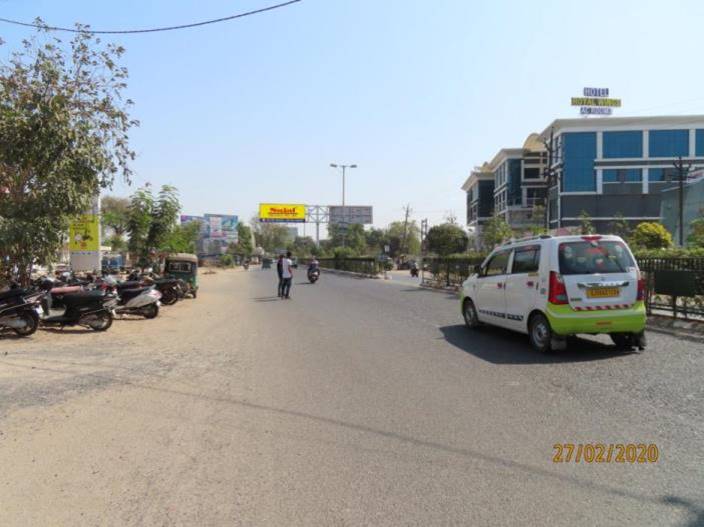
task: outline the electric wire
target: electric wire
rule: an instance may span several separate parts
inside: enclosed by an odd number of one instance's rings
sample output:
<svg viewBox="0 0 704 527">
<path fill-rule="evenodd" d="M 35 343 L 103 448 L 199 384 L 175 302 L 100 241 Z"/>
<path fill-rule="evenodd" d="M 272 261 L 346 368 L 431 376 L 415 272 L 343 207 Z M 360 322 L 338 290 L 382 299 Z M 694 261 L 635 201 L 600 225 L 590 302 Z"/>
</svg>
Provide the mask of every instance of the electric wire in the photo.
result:
<svg viewBox="0 0 704 527">
<path fill-rule="evenodd" d="M 229 16 L 194 23 L 172 26 L 145 29 L 123 30 L 93 30 L 81 28 L 69 28 L 57 26 L 52 26 L 36 23 L 30 23 L 4 18 L 0 18 L 0 22 L 26 27 L 56 31 L 76 33 L 99 34 L 138 34 L 171 31 L 191 28 L 224 22 L 258 14 L 289 6 L 303 0 L 289 0 L 289 1 Z"/>
</svg>

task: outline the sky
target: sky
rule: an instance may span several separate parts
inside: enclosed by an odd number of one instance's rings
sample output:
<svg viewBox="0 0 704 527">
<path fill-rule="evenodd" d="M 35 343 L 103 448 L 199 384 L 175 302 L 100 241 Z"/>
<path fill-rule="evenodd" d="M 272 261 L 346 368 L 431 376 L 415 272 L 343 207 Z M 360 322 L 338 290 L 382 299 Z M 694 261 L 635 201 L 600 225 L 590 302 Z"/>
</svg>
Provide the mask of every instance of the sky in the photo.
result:
<svg viewBox="0 0 704 527">
<path fill-rule="evenodd" d="M 460 188 L 474 166 L 491 159 L 500 148 L 521 146 L 529 133 L 542 131 L 554 118 L 577 117 L 578 109 L 569 106 L 571 96 L 580 96 L 584 86 L 609 87 L 611 95 L 624 101 L 619 116 L 704 114 L 701 26 L 704 21 L 704 1 L 593 1 L 347 0 L 305 0 L 286 8 L 225 23 L 173 32 L 109 37 L 128 48 L 123 62 L 130 70 L 128 95 L 136 102 L 132 113 L 142 124 L 131 133 L 131 144 L 138 155 L 132 187 L 119 182 L 110 193 L 124 196 L 145 183 L 175 185 L 180 191 L 184 214 L 223 213 L 250 219 L 261 201 L 331 205 L 341 202 L 341 176 L 329 164 L 356 163 L 358 168 L 347 173 L 346 204 L 373 206 L 376 227 L 403 218 L 403 206 L 410 203 L 413 219 L 441 223 L 450 213 L 463 222 L 466 197 Z M 129 29 L 180 24 L 221 17 L 274 4 L 281 0 L 124 0 L 111 2 L 88 0 L 0 0 L 0 17 L 28 21 L 39 15 L 50 25 L 90 24 L 94 29 Z M 33 31 L 0 23 L 6 53 Z"/>
</svg>

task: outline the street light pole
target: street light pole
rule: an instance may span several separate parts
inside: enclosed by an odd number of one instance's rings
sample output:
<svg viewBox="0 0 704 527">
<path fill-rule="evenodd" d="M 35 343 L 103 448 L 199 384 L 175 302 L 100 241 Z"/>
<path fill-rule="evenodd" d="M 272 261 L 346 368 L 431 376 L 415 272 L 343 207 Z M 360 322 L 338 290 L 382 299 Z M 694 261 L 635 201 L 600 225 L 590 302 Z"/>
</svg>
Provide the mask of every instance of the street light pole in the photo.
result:
<svg viewBox="0 0 704 527">
<path fill-rule="evenodd" d="M 346 246 L 346 230 L 348 226 L 345 208 L 345 199 L 346 177 L 346 168 L 357 168 L 357 164 L 348 164 L 350 165 L 343 164 L 339 165 L 331 162 L 330 167 L 336 169 L 341 167 L 342 175 L 342 200 L 343 214 L 345 214 L 345 232 L 343 238 L 343 246 Z"/>
<path fill-rule="evenodd" d="M 683 162 L 682 157 L 679 157 L 677 161 L 674 162 L 674 168 L 678 171 L 679 209 L 679 243 L 680 247 L 684 247 L 684 185 L 685 179 L 689 173 L 692 165 L 691 162 L 686 164 Z"/>
</svg>

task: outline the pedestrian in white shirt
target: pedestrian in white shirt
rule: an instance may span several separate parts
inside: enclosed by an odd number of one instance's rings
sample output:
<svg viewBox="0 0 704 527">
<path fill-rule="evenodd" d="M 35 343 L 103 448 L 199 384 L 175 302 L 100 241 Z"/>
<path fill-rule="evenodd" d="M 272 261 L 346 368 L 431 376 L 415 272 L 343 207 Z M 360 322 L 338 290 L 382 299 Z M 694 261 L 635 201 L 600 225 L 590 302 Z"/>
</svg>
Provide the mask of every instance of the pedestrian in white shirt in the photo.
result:
<svg viewBox="0 0 704 527">
<path fill-rule="evenodd" d="M 282 271 L 283 286 L 282 288 L 283 298 L 290 299 L 290 291 L 292 283 L 293 273 L 293 263 L 291 259 L 292 253 L 288 251 L 283 261 L 283 273 Z"/>
</svg>

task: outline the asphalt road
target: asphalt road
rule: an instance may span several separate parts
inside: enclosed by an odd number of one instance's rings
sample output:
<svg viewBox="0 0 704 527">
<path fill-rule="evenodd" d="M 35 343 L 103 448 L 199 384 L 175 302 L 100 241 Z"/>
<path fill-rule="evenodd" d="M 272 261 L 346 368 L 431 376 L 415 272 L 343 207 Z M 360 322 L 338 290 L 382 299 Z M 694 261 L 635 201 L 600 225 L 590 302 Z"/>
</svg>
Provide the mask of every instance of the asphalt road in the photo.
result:
<svg viewBox="0 0 704 527">
<path fill-rule="evenodd" d="M 473 333 L 462 327 L 457 300 L 450 294 L 426 291 L 399 281 L 367 280 L 326 274 L 314 285 L 305 284 L 299 271 L 290 301 L 276 299 L 274 273 L 253 268 L 248 272 L 225 272 L 203 277 L 200 298 L 165 309 L 157 320 L 117 321 L 108 334 L 40 332 L 31 340 L 0 339 L 0 525 L 420 525 L 696 526 L 704 523 L 704 344 L 650 332 L 650 347 L 643 353 L 620 354 L 603 339 L 577 339 L 567 352 L 546 356 L 532 352 L 523 336 L 488 328 Z M 552 463 L 554 443 L 656 443 L 660 452 L 658 463 Z"/>
</svg>

